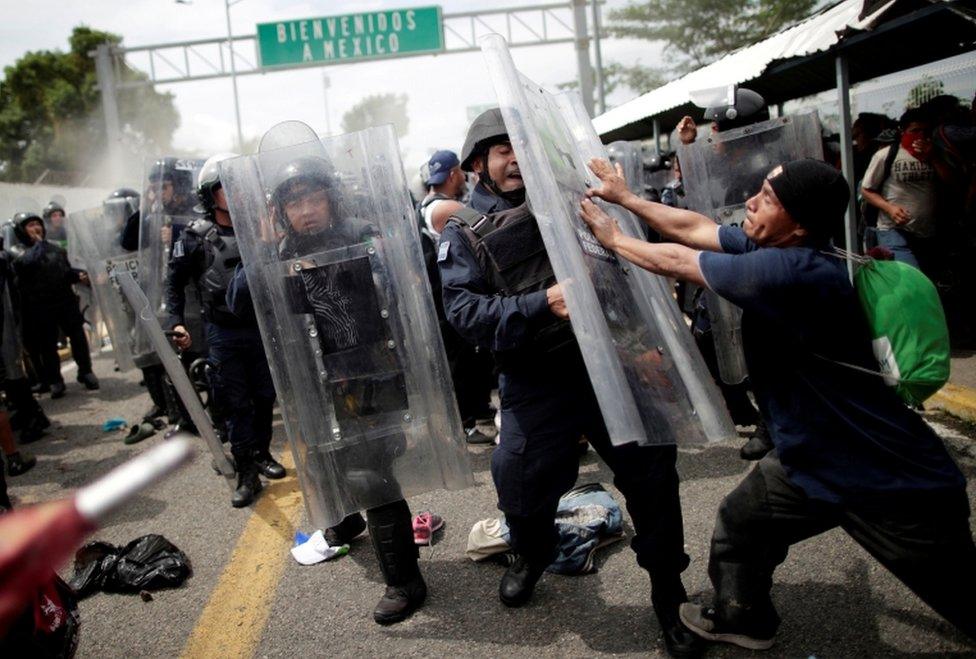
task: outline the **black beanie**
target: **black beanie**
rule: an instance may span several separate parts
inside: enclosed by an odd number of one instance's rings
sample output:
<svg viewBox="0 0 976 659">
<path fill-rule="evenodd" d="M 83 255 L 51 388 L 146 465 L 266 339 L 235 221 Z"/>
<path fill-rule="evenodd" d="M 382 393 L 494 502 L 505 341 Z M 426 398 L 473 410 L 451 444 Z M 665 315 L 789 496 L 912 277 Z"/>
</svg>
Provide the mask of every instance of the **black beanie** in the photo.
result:
<svg viewBox="0 0 976 659">
<path fill-rule="evenodd" d="M 843 218 L 850 196 L 850 190 L 847 181 L 837 169 L 821 161 L 810 159 L 802 159 L 785 163 L 767 177 L 769 182 L 781 204 L 793 219 L 806 229 L 814 239 L 824 239 L 830 236 Z"/>
</svg>

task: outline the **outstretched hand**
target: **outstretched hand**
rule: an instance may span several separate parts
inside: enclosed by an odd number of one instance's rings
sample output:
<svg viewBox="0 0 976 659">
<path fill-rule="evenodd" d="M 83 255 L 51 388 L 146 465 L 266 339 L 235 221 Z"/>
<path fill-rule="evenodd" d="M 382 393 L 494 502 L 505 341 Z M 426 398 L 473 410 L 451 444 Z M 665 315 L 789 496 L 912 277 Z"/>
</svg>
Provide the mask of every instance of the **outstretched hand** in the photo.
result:
<svg viewBox="0 0 976 659">
<path fill-rule="evenodd" d="M 613 203 L 621 204 L 630 192 L 620 164 L 613 165 L 605 159 L 594 158 L 587 164 L 591 170 L 602 183 L 601 188 L 591 188 L 587 190 L 587 197 L 597 197 Z"/>
<path fill-rule="evenodd" d="M 580 216 L 600 243 L 609 250 L 614 251 L 616 242 L 623 234 L 616 220 L 610 216 L 589 199 L 582 199 L 581 204 Z"/>
</svg>

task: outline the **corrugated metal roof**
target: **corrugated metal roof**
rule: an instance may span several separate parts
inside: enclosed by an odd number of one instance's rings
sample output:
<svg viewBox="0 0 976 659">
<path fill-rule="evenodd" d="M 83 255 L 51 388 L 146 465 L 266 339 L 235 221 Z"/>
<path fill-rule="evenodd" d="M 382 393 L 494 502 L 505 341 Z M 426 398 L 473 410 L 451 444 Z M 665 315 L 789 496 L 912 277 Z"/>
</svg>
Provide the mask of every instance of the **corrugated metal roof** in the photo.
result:
<svg viewBox="0 0 976 659">
<path fill-rule="evenodd" d="M 744 83 L 759 77 L 772 62 L 809 55 L 829 49 L 840 41 L 843 34 L 867 29 L 898 0 L 886 2 L 864 17 L 859 17 L 864 5 L 863 0 L 845 0 L 793 26 L 762 41 L 734 52 L 711 64 L 695 71 L 596 117 L 593 122 L 597 132 L 601 135 L 690 102 L 690 92 L 736 83 Z"/>
</svg>

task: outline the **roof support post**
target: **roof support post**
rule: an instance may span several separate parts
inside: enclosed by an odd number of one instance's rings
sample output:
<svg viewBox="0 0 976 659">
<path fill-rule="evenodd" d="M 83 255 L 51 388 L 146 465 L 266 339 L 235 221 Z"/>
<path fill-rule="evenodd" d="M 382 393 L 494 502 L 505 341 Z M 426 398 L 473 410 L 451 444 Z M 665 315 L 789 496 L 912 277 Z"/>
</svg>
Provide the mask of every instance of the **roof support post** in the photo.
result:
<svg viewBox="0 0 976 659">
<path fill-rule="evenodd" d="M 98 44 L 95 50 L 88 54 L 95 59 L 96 79 L 100 93 L 106 129 L 106 133 L 109 161 L 109 174 L 113 180 L 121 176 L 122 150 L 120 124 L 116 93 L 115 75 L 112 59 L 112 45 L 108 43 Z"/>
<path fill-rule="evenodd" d="M 594 117 L 594 77 L 589 52 L 589 41 L 586 16 L 587 0 L 572 0 L 574 37 L 578 68 L 579 86 L 585 108 L 590 117 Z"/>
<path fill-rule="evenodd" d="M 838 109 L 840 121 L 840 144 L 842 173 L 847 181 L 851 194 L 845 214 L 845 249 L 853 253 L 859 252 L 861 248 L 858 244 L 855 207 L 855 187 L 857 183 L 854 179 L 851 110 L 848 65 L 846 57 L 842 53 L 836 57 L 836 71 L 838 102 Z M 848 259 L 849 276 L 853 279 L 854 271 L 854 263 Z"/>
</svg>

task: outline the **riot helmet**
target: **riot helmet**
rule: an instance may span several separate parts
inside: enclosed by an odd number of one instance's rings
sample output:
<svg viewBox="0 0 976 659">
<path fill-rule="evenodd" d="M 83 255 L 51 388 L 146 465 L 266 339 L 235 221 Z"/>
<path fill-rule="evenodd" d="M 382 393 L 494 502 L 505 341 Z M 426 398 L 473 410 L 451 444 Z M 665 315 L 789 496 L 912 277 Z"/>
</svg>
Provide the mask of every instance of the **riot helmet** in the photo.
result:
<svg viewBox="0 0 976 659">
<path fill-rule="evenodd" d="M 745 88 L 735 88 L 735 102 L 730 104 L 727 99 L 722 103 L 707 107 L 704 114 L 704 119 L 715 123 L 719 131 L 724 131 L 739 127 L 748 125 L 769 119 L 769 112 L 764 98 L 756 92 Z"/>
<path fill-rule="evenodd" d="M 60 204 L 54 201 L 52 201 L 47 204 L 43 210 L 42 215 L 42 219 L 47 222 L 55 212 L 60 212 L 62 215 L 62 217 L 66 215 L 65 210 Z"/>
<path fill-rule="evenodd" d="M 193 209 L 197 212 L 205 213 L 208 217 L 212 217 L 215 204 L 214 196 L 217 189 L 221 187 L 219 162 L 236 157 L 240 154 L 224 152 L 212 156 L 204 163 L 199 172 L 197 180 L 196 194 L 200 204 Z"/>
<path fill-rule="evenodd" d="M 32 246 L 33 242 L 26 230 L 27 225 L 32 221 L 36 221 L 41 225 L 42 231 L 42 240 L 46 235 L 46 228 L 42 219 L 36 212 L 27 211 L 15 214 L 13 218 L 14 230 L 16 236 L 24 246 L 28 247 Z"/>
<path fill-rule="evenodd" d="M 505 143 L 510 141 L 500 108 L 492 108 L 477 116 L 469 128 L 461 153 L 461 166 L 464 171 L 474 172 L 474 162 L 480 158 L 484 158 L 479 179 L 490 191 L 515 205 L 519 205 L 525 201 L 525 190 L 524 185 L 512 191 L 503 191 L 497 182 L 493 180 L 488 170 L 488 161 L 487 154 L 492 146 Z"/>
<path fill-rule="evenodd" d="M 288 235 L 320 233 L 332 227 L 339 219 L 339 203 L 338 192 L 331 163 L 324 156 L 302 156 L 283 165 L 274 175 L 269 184 L 269 199 L 275 218 Z M 322 195 L 317 208 L 314 198 L 307 207 L 300 209 L 302 217 L 292 217 L 287 213 L 290 209 L 294 216 L 295 208 L 289 208 L 292 204 L 310 198 L 314 195 Z"/>
<path fill-rule="evenodd" d="M 173 157 L 166 157 L 156 160 L 149 174 L 150 190 L 159 197 L 151 201 L 159 204 L 164 212 L 170 214 L 185 214 L 192 205 L 192 201 L 194 197 L 195 185 L 192 169 L 180 166 L 180 159 Z"/>
<path fill-rule="evenodd" d="M 139 210 L 139 193 L 130 188 L 118 188 L 110 193 L 103 202 L 103 207 L 106 211 L 113 210 L 121 215 L 124 220 L 128 218 Z"/>
</svg>

